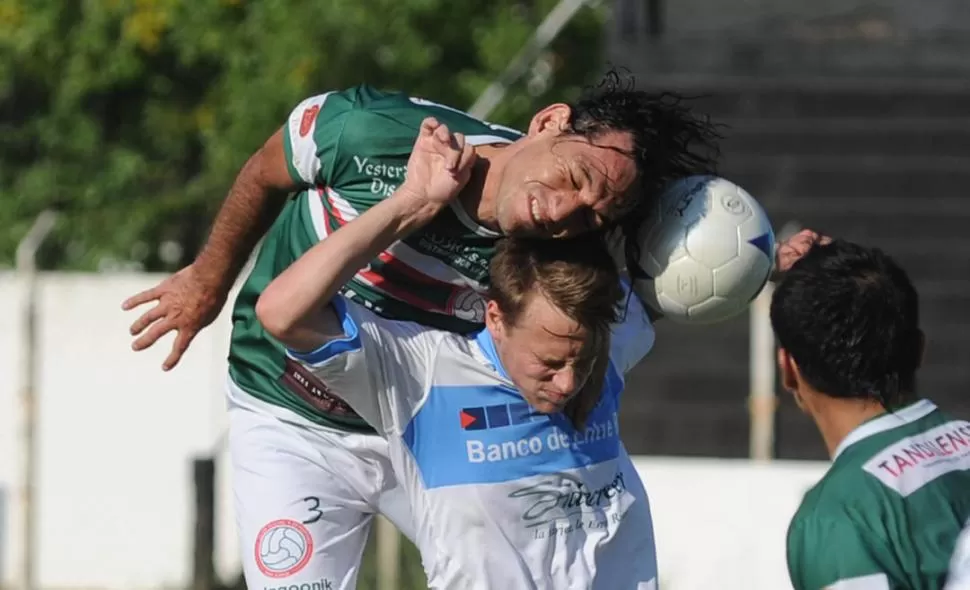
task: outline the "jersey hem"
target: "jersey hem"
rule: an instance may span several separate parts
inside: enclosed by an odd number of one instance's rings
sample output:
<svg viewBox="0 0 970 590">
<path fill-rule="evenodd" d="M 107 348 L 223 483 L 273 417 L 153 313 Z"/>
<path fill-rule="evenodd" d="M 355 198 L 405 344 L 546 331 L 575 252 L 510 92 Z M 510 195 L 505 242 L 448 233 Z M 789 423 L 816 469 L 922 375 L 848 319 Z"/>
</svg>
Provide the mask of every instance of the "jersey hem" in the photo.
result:
<svg viewBox="0 0 970 590">
<path fill-rule="evenodd" d="M 233 375 L 233 370 L 231 366 L 226 376 L 227 390 L 237 397 L 243 395 L 246 402 L 251 406 L 283 420 L 300 424 L 326 428 L 337 431 L 346 433 L 378 435 L 377 431 L 362 419 L 350 422 L 318 412 L 308 407 L 303 408 L 304 402 L 294 395 L 288 392 L 282 394 L 295 405 L 284 404 L 264 394 L 246 387 L 238 382 Z"/>
</svg>

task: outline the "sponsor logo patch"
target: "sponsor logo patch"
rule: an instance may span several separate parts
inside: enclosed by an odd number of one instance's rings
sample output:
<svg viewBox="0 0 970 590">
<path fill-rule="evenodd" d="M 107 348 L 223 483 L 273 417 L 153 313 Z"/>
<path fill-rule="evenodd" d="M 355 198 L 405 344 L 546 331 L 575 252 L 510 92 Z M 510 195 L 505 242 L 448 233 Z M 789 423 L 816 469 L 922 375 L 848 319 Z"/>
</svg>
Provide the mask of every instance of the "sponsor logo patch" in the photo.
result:
<svg viewBox="0 0 970 590">
<path fill-rule="evenodd" d="M 908 496 L 942 475 L 955 471 L 970 470 L 970 423 L 963 421 L 952 421 L 919 434 L 905 438 L 882 450 L 864 465 L 865 470 L 879 479 L 883 484 L 904 496 Z"/>
<path fill-rule="evenodd" d="M 465 430 L 483 430 L 499 428 L 527 423 L 540 415 L 535 412 L 525 403 L 514 403 L 476 407 L 462 408 L 459 413 L 461 427 Z"/>
<path fill-rule="evenodd" d="M 320 105 L 314 105 L 304 110 L 301 121 L 299 132 L 300 137 L 305 137 L 310 131 L 320 110 Z"/>
</svg>

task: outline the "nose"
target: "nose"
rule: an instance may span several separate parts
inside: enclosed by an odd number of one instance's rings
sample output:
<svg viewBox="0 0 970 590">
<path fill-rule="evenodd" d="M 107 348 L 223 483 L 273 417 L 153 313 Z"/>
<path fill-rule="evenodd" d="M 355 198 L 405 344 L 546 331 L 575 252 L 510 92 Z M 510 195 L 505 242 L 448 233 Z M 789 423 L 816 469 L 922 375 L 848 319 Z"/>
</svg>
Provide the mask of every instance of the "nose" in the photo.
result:
<svg viewBox="0 0 970 590">
<path fill-rule="evenodd" d="M 576 370 L 572 366 L 568 366 L 557 371 L 552 380 L 553 385 L 559 393 L 569 395 L 575 392 L 578 384 L 578 376 Z"/>
<path fill-rule="evenodd" d="M 586 228 L 584 220 L 588 214 L 589 205 L 579 191 L 564 191 L 555 195 L 554 204 L 549 214 L 549 228 L 555 236 L 566 235 L 573 235 L 581 232 Z"/>
</svg>

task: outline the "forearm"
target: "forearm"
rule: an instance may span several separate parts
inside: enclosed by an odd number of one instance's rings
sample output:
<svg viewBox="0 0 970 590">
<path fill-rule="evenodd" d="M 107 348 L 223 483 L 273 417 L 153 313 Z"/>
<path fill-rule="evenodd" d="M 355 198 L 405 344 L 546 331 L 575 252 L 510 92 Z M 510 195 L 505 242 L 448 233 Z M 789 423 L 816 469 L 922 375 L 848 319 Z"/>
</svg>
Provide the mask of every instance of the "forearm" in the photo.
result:
<svg viewBox="0 0 970 590">
<path fill-rule="evenodd" d="M 339 291 L 358 271 L 391 245 L 427 223 L 441 208 L 427 204 L 419 205 L 405 194 L 397 192 L 314 246 L 269 284 L 261 295 L 257 307 L 258 317 L 268 332 L 285 344 L 298 348 L 308 348 L 338 334 L 333 334 L 332 323 L 324 308 Z"/>
<path fill-rule="evenodd" d="M 245 163 L 233 184 L 213 223 L 207 240 L 193 265 L 200 280 L 216 291 L 227 293 L 256 245 L 272 224 L 282 208 L 288 194 L 298 188 L 286 173 L 281 134 L 277 133 Z"/>
</svg>

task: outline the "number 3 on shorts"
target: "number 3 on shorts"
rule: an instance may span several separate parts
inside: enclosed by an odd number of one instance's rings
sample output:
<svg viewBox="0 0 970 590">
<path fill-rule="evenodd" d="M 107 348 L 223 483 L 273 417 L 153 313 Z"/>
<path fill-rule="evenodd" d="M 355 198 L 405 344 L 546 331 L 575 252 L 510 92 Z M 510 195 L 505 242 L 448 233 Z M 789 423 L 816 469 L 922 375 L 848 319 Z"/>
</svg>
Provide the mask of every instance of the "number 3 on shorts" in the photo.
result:
<svg viewBox="0 0 970 590">
<path fill-rule="evenodd" d="M 319 498 L 310 496 L 312 497 L 306 497 L 302 499 L 304 503 L 308 504 L 307 511 L 310 515 L 308 519 L 302 520 L 302 524 L 309 525 L 318 522 L 323 517 L 323 513 L 320 510 L 320 502 Z"/>
</svg>

